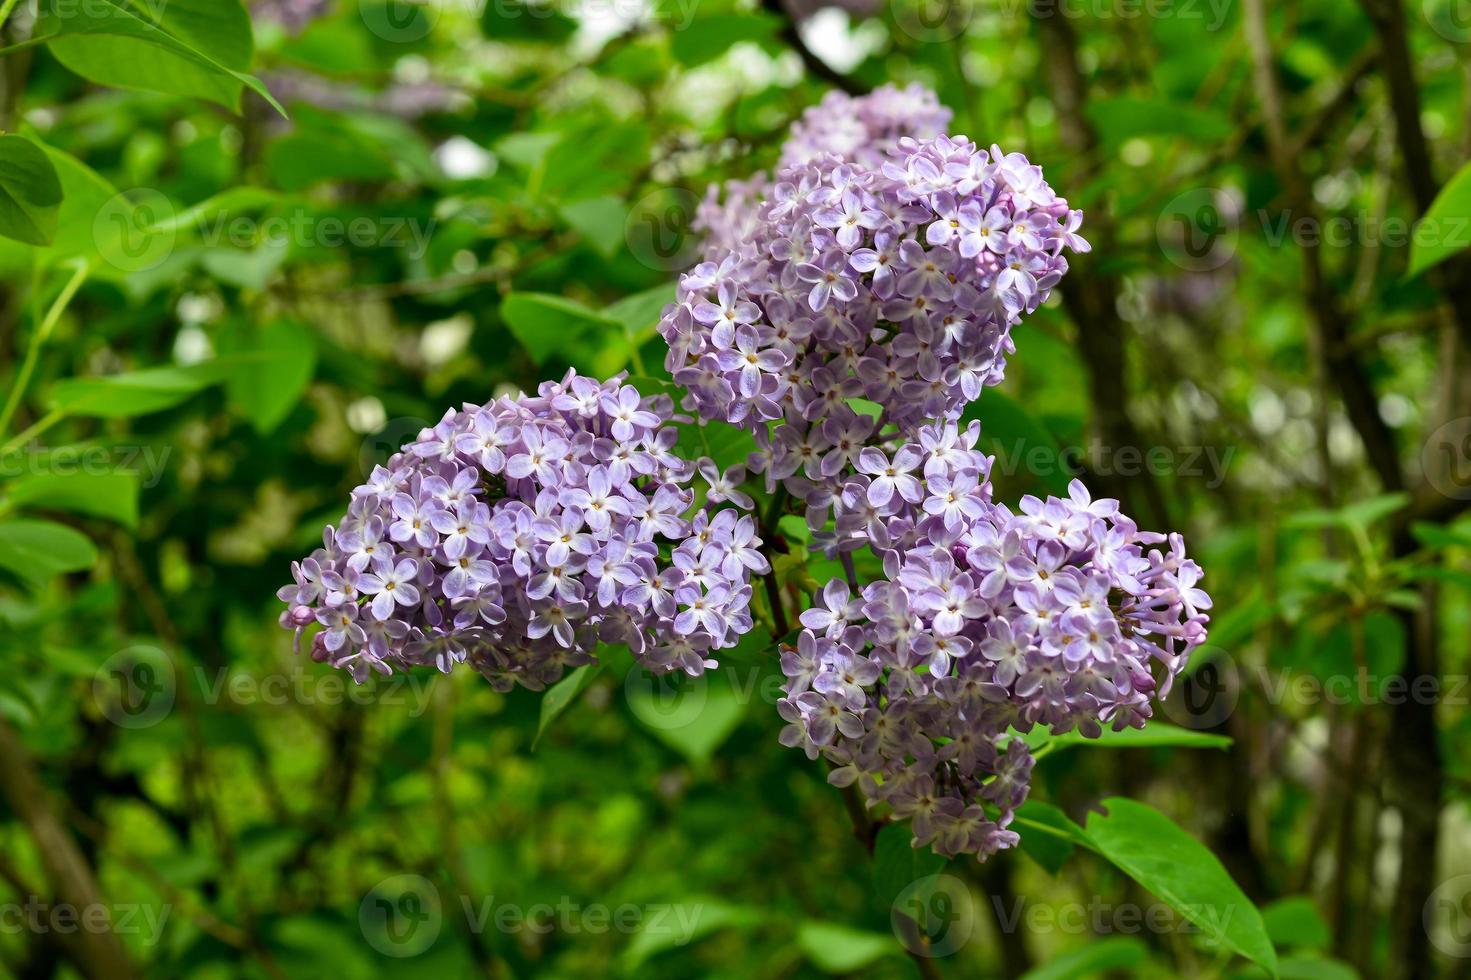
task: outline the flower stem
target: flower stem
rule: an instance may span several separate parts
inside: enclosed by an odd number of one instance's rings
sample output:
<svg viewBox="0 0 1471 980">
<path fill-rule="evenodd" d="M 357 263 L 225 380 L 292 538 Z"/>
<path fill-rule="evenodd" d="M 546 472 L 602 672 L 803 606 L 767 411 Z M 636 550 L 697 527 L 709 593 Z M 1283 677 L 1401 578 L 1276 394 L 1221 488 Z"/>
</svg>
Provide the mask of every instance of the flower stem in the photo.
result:
<svg viewBox="0 0 1471 980">
<path fill-rule="evenodd" d="M 0 27 L 3 27 L 19 0 L 5 0 L 3 7 L 0 7 Z"/>
<path fill-rule="evenodd" d="M 0 436 L 7 431 L 33 373 L 42 347 L 72 299 L 90 272 L 90 266 L 84 262 L 79 264 L 71 279 L 66 283 L 47 311 L 33 335 L 24 360 L 4 407 L 0 412 Z M 0 25 L 15 2 L 11 0 L 4 8 L 0 8 Z"/>
</svg>

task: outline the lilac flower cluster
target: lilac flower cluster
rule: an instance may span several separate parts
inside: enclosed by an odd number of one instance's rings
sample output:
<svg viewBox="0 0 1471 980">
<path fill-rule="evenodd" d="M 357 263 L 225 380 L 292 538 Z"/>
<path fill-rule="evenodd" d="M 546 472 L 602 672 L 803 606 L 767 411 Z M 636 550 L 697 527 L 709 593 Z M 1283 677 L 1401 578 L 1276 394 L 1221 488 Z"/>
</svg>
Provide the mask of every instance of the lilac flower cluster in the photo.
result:
<svg viewBox="0 0 1471 980">
<path fill-rule="evenodd" d="M 890 425 L 907 437 L 926 421 L 957 419 L 963 406 L 1003 377 L 1012 326 L 1043 302 L 1068 268 L 1062 249 L 1086 250 L 1088 245 L 1077 233 L 1082 213 L 1068 208 L 1026 158 L 943 136 L 921 142 L 904 137 L 879 170 L 827 157 L 785 168 L 741 245 L 686 272 L 659 328 L 671 348 L 665 365 L 688 393 L 684 404 L 706 417 L 738 425 L 755 433 L 769 485 L 803 470 L 806 479 L 831 480 L 852 466 L 875 433 Z M 875 412 L 855 411 L 855 398 L 877 405 Z"/>
<path fill-rule="evenodd" d="M 1185 555 L 1179 535 L 1170 535 L 1168 551 L 1144 549 L 1167 539 L 1138 529 L 1111 500 L 1093 500 L 1076 480 L 1067 499 L 1025 497 L 1017 513 L 991 501 L 984 462 L 951 427 L 921 430 L 930 445 L 949 445 L 939 455 L 908 444 L 886 459 L 906 462 L 895 478 L 871 455 L 868 475 L 855 475 L 843 487 L 837 527 L 871 543 L 883 560 L 885 577 L 862 588 L 839 579 L 828 583 L 817 606 L 803 613 L 799 644 L 781 655 L 787 695 L 777 707 L 786 722 L 782 742 L 828 758 L 834 785 L 858 785 L 870 804 L 912 824 L 915 846 L 931 845 L 944 856 L 973 852 L 983 859 L 1019 839 L 1007 826 L 1026 797 L 1033 757 L 1020 735 L 1038 726 L 1096 737 L 1104 725 L 1142 727 L 1151 714 L 1150 698 L 1165 695 L 1195 646 L 1204 641 L 1210 599 L 1199 587 L 1201 569 Z"/>
<path fill-rule="evenodd" d="M 915 846 L 984 858 L 1018 842 L 1010 823 L 1027 795 L 1034 758 L 1023 736 L 1037 728 L 1096 737 L 1105 728 L 1142 727 L 1205 636 L 1211 602 L 1179 536 L 1148 533 L 1074 480 L 1067 499 L 1024 497 L 1015 511 L 994 500 L 977 421 L 961 427 L 963 407 L 1002 379 L 1013 326 L 1042 303 L 1069 268 L 1062 250 L 1087 251 L 1080 218 L 1022 155 L 941 134 L 950 115 L 926 89 L 886 87 L 860 99 L 833 93 L 795 123 L 774 181 L 761 174 L 710 193 L 696 221 L 707 234 L 704 261 L 684 275 L 659 327 L 685 408 L 752 432 L 757 448 L 740 468 L 678 458 L 671 398 L 646 398 L 620 377 L 603 383 L 571 373 L 536 394 L 450 411 L 355 491 L 347 515 L 279 593 L 288 606 L 281 623 L 301 636 L 314 623 L 313 655 L 364 678 L 373 671 L 468 662 L 500 689 L 546 687 L 605 643 L 626 644 L 647 668 L 700 674 L 752 627 L 750 574 L 772 575 L 743 485 L 748 471 L 762 475 L 778 515 L 794 500 L 812 532 L 813 549 L 840 561 L 846 575 L 827 584 L 816 606 L 802 613 L 798 644 L 781 651 L 783 743 L 829 761 L 831 783 L 858 787 L 870 807 L 911 823 Z M 880 561 L 881 577 L 861 584 L 855 559 L 866 548 Z"/>
<path fill-rule="evenodd" d="M 619 377 L 605 383 L 570 373 L 559 383 L 543 383 L 535 397 L 506 398 L 449 412 L 355 490 L 344 521 L 326 530 L 323 547 L 292 567 L 295 581 L 278 592 L 288 605 L 281 624 L 300 633 L 314 621 L 323 627 L 313 638 L 313 656 L 349 670 L 361 681 L 371 672 L 431 663 L 444 671 L 466 660 L 501 691 L 520 684 L 537 691 L 559 679 L 565 668 L 590 663 L 598 643 L 625 644 L 648 669 L 699 674 L 716 662 L 709 657 L 751 629 L 749 575 L 769 571 L 746 497 L 706 460 L 698 467 L 711 485 L 697 510 L 691 482 L 698 468 L 676 456 L 669 398 L 646 398 Z"/>
<path fill-rule="evenodd" d="M 816 105 L 808 108 L 792 126 L 788 139 L 783 143 L 778 170 L 834 156 L 865 169 L 879 170 L 902 138 L 925 140 L 944 134 L 951 120 L 952 112 L 941 104 L 933 91 L 916 82 L 904 87 L 887 84 L 865 95 L 855 96 L 832 90 Z"/>
<path fill-rule="evenodd" d="M 942 134 L 950 121 L 951 111 L 940 103 L 934 92 L 914 82 L 903 89 L 890 83 L 857 97 L 838 91 L 829 92 L 818 105 L 807 109 L 793 124 L 782 147 L 778 170 L 830 156 L 877 170 L 902 138 L 928 139 Z M 730 180 L 721 185 L 711 185 L 694 216 L 693 229 L 704 234 L 704 260 L 717 262 L 755 236 L 761 223 L 761 206 L 774 187 L 768 174 L 759 173 L 746 180 Z"/>
</svg>

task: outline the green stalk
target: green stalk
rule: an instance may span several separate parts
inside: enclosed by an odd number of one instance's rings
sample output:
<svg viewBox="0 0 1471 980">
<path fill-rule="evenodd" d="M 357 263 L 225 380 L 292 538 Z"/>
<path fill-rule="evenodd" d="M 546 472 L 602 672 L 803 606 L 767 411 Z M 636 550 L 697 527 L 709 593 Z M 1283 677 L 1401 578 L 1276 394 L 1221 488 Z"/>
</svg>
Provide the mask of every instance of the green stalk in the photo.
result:
<svg viewBox="0 0 1471 980">
<path fill-rule="evenodd" d="M 24 360 L 0 417 L 0 436 L 7 432 L 25 390 L 29 383 L 39 357 L 40 351 L 63 313 L 90 272 L 89 263 L 82 262 L 54 300 L 32 337 Z M 15 1 L 9 0 L 5 8 L 0 8 L 0 23 Z"/>
<path fill-rule="evenodd" d="M 0 27 L 3 27 L 19 0 L 5 0 L 3 7 L 0 7 Z"/>
</svg>

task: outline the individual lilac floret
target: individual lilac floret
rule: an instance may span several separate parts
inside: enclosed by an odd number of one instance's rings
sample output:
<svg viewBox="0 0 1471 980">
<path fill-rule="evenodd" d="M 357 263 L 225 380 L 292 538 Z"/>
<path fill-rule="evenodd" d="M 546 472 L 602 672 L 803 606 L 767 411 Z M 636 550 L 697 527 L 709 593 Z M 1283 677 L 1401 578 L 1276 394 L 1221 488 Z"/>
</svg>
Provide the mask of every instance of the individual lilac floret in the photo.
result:
<svg viewBox="0 0 1471 980">
<path fill-rule="evenodd" d="M 706 459 L 698 463 L 713 485 L 697 509 L 691 483 L 698 466 L 672 455 L 671 405 L 667 397 L 645 398 L 619 377 L 604 383 L 571 373 L 559 383 L 544 383 L 535 397 L 520 396 L 450 411 L 356 489 L 345 519 L 324 534 L 324 546 L 293 567 L 295 582 L 278 593 L 289 606 L 280 621 L 299 635 L 314 621 L 323 627 L 312 639 L 312 654 L 363 679 L 371 672 L 431 663 L 444 671 L 466 660 L 502 691 L 518 683 L 537 691 L 558 679 L 567 667 L 590 663 L 598 643 L 626 644 L 642 664 L 655 671 L 682 670 L 696 676 L 715 663 L 712 652 L 731 646 L 751 628 L 749 576 L 768 571 L 747 496 L 734 489 L 740 472 L 721 475 Z"/>
<path fill-rule="evenodd" d="M 785 169 L 739 246 L 686 272 L 659 328 L 671 348 L 665 365 L 688 392 L 685 407 L 751 430 L 776 471 L 804 470 L 808 479 L 829 478 L 854 464 L 874 434 L 890 429 L 908 438 L 926 421 L 957 419 L 966 404 L 1003 378 L 1006 356 L 1014 350 L 1010 329 L 1044 300 L 1069 268 L 1063 249 L 1088 250 L 1077 231 L 1082 215 L 1053 193 L 1037 168 L 1020 155 L 981 150 L 967 140 L 941 136 L 921 143 L 904 137 L 879 169 L 826 156 Z M 855 412 L 854 399 L 870 402 L 871 413 Z"/>
<path fill-rule="evenodd" d="M 842 539 L 869 540 L 883 560 L 885 577 L 859 590 L 840 580 L 827 584 L 816 607 L 804 613 L 798 646 L 784 653 L 783 743 L 829 759 L 833 784 L 859 786 L 869 805 L 911 822 L 915 843 L 947 856 L 971 852 L 983 859 L 1019 840 L 1008 824 L 1026 796 L 1033 757 L 1020 736 L 1036 727 L 1097 737 L 1104 728 L 1142 727 L 1152 714 L 1151 699 L 1164 696 L 1206 634 L 1210 597 L 1199 588 L 1201 569 L 1185 555 L 1182 538 L 1142 532 L 1109 500 L 1096 500 L 1075 480 L 1068 499 L 1024 497 L 1017 513 L 991 501 L 985 475 L 963 449 L 927 460 L 920 500 L 881 488 L 882 506 L 872 504 L 877 478 L 853 476 L 840 493 L 838 521 L 868 509 L 869 535 L 852 526 Z M 935 446 L 954 433 L 930 429 L 925 433 Z"/>
</svg>

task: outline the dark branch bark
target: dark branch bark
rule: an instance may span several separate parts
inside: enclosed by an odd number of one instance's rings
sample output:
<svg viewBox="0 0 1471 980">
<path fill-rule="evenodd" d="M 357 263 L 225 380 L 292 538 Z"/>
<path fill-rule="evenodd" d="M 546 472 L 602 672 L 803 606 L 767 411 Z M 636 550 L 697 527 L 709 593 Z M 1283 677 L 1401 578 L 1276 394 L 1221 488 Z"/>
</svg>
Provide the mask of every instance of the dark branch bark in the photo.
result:
<svg viewBox="0 0 1471 980">
<path fill-rule="evenodd" d="M 868 91 L 868 87 L 856 79 L 838 71 L 818 57 L 805 43 L 795 20 L 781 0 L 762 0 L 763 9 L 782 20 L 781 37 L 799 56 L 808 72 L 817 78 L 852 95 L 860 95 Z"/>
<path fill-rule="evenodd" d="M 1430 149 L 1421 124 L 1420 94 L 1408 41 L 1403 9 L 1400 0 L 1361 0 L 1361 5 L 1374 25 L 1381 49 L 1380 71 L 1386 83 L 1395 127 L 1395 139 L 1404 164 L 1405 178 L 1418 212 L 1423 217 L 1441 188 L 1435 177 Z M 1464 252 L 1426 274 L 1428 279 L 1447 300 L 1453 312 L 1456 330 L 1463 345 L 1471 349 L 1471 256 Z"/>
<path fill-rule="evenodd" d="M 1378 412 L 1378 399 L 1367 374 L 1348 344 L 1350 319 L 1326 275 L 1318 242 L 1303 242 L 1301 249 L 1308 313 L 1315 327 L 1314 348 L 1326 375 L 1334 380 L 1350 421 L 1382 486 L 1390 492 L 1405 486 L 1393 433 Z M 1269 152 L 1282 189 L 1283 200 L 1292 217 L 1318 226 L 1316 209 L 1292 152 L 1262 0 L 1247 0 L 1244 7 L 1246 34 L 1251 51 L 1254 82 L 1263 110 Z"/>
<path fill-rule="evenodd" d="M 1434 704 L 1408 697 L 1391 708 L 1391 726 L 1384 743 L 1390 801 L 1402 818 L 1398 879 L 1389 919 L 1389 947 L 1386 976 L 1399 980 L 1431 975 L 1431 962 L 1421 920 L 1425 899 L 1433 889 L 1444 781 Z M 1331 289 L 1326 287 L 1316 249 L 1304 249 L 1310 305 L 1323 340 L 1325 357 L 1338 382 L 1349 414 L 1385 490 L 1402 490 L 1405 485 L 1394 444 L 1378 412 L 1367 378 L 1358 372 L 1357 359 L 1345 348 L 1346 326 Z M 1381 69 L 1388 85 L 1398 141 L 1413 199 L 1422 213 L 1436 193 L 1427 142 L 1419 123 L 1419 100 L 1398 0 L 1362 0 L 1379 34 Z M 1291 206 L 1307 216 L 1310 202 L 1295 160 L 1288 155 L 1281 101 L 1261 0 L 1245 0 L 1246 32 L 1252 49 L 1255 75 L 1267 114 L 1269 143 Z M 1398 613 L 1408 638 L 1408 660 L 1403 675 L 1412 684 L 1419 676 L 1439 677 L 1436 592 L 1428 585 L 1421 589 L 1422 609 Z M 1458 337 L 1471 339 L 1471 282 L 1462 281 L 1443 290 L 1452 308 Z M 1393 535 L 1392 550 L 1397 557 L 1407 554 L 1417 546 L 1402 527 Z M 1452 354 L 1445 369 L 1459 359 Z"/>
<path fill-rule="evenodd" d="M 0 792 L 35 842 L 42 865 L 58 901 L 71 906 L 80 914 L 91 907 L 106 908 L 93 871 L 66 827 L 56 816 L 47 791 L 40 781 L 31 754 L 7 722 L 0 720 Z M 68 955 L 83 975 L 100 980 L 112 980 L 136 976 L 136 970 L 126 956 L 115 931 L 82 928 L 70 933 L 58 933 Z"/>
<path fill-rule="evenodd" d="M 1104 271 L 1093 257 L 1109 254 L 1113 231 L 1106 211 L 1097 208 L 1088 215 L 1086 231 L 1095 248 L 1091 255 L 1070 257 L 1072 268 L 1059 287 L 1076 327 L 1082 361 L 1089 378 L 1093 423 L 1097 436 L 1109 450 L 1131 447 L 1146 448 L 1145 440 L 1127 411 L 1125 326 L 1118 312 L 1119 285 L 1114 277 Z M 1099 139 L 1084 110 L 1088 89 L 1078 61 L 1077 39 L 1070 19 L 1033 11 L 1035 23 L 1046 54 L 1043 60 L 1064 146 L 1080 161 L 1074 177 L 1087 178 L 1099 164 Z M 1147 471 L 1128 480 L 1101 474 L 1092 478 L 1104 494 L 1121 500 L 1142 525 L 1161 530 L 1171 525 L 1164 495 L 1155 477 Z"/>
</svg>

